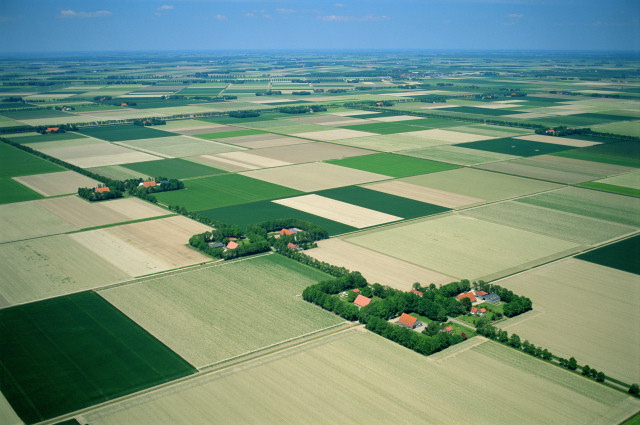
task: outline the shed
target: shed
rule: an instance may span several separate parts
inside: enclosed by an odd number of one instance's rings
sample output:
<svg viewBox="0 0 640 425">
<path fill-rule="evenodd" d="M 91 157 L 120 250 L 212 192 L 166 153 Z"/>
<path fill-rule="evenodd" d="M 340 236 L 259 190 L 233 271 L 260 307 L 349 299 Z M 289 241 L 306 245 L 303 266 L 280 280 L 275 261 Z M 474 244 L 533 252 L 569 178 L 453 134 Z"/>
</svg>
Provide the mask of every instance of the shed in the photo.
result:
<svg viewBox="0 0 640 425">
<path fill-rule="evenodd" d="M 219 242 L 211 242 L 207 245 L 212 248 L 222 248 L 226 246 L 223 243 Z"/>
<path fill-rule="evenodd" d="M 285 235 L 294 235 L 292 234 L 296 233 L 291 230 L 284 228 L 282 229 L 281 229 L 279 233 L 284 236 Z"/>
<path fill-rule="evenodd" d="M 424 293 L 415 289 L 411 289 L 411 291 L 410 292 L 420 297 L 421 297 L 425 294 Z"/>
<path fill-rule="evenodd" d="M 410 329 L 414 329 L 422 323 L 415 317 L 405 313 L 402 313 L 401 315 L 395 323 L 399 325 Z"/>
<path fill-rule="evenodd" d="M 360 307 L 362 307 L 366 306 L 372 301 L 371 298 L 366 297 L 362 295 L 358 295 L 354 301 L 354 304 Z"/>
<path fill-rule="evenodd" d="M 298 249 L 298 246 L 292 243 L 288 243 L 287 246 L 287 247 L 291 249 L 296 250 Z"/>
<path fill-rule="evenodd" d="M 489 303 L 494 304 L 501 301 L 501 297 L 494 293 L 493 293 L 485 295 L 482 298 L 484 301 Z"/>
</svg>

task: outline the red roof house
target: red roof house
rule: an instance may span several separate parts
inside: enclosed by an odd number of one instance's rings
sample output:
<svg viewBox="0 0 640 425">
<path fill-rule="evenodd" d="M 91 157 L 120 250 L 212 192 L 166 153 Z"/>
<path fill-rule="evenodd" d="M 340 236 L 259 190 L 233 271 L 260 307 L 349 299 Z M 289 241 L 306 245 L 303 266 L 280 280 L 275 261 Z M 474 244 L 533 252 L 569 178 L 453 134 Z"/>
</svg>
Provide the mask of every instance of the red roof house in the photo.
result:
<svg viewBox="0 0 640 425">
<path fill-rule="evenodd" d="M 284 228 L 280 231 L 280 235 L 292 235 L 296 232 L 294 232 L 288 229 Z"/>
<path fill-rule="evenodd" d="M 481 308 L 479 311 L 479 315 L 483 316 L 484 315 L 485 315 L 487 311 L 486 308 Z"/>
<path fill-rule="evenodd" d="M 353 288 L 353 292 L 358 293 L 360 293 L 360 289 L 359 288 L 355 288 L 354 290 Z"/>
<path fill-rule="evenodd" d="M 109 187 L 105 187 L 107 186 L 103 187 L 99 187 L 95 189 L 95 192 L 98 193 L 108 192 L 110 191 Z"/>
<path fill-rule="evenodd" d="M 227 244 L 226 248 L 229 249 L 236 249 L 238 247 L 238 243 L 234 242 L 235 241 L 231 241 Z"/>
<path fill-rule="evenodd" d="M 297 249 L 297 245 L 296 245 L 292 243 L 288 243 L 287 246 L 288 248 L 296 250 L 294 249 Z"/>
<path fill-rule="evenodd" d="M 414 328 L 420 324 L 420 323 L 417 318 L 405 313 L 402 313 L 398 320 L 395 322 L 398 324 L 411 329 L 416 329 Z"/>
<path fill-rule="evenodd" d="M 488 295 L 488 293 L 484 291 L 477 291 L 476 294 L 477 296 L 481 296 Z"/>
<path fill-rule="evenodd" d="M 145 181 L 138 184 L 146 188 L 151 187 L 153 187 L 157 185 L 156 181 L 150 180 L 152 181 Z"/>
<path fill-rule="evenodd" d="M 411 291 L 410 292 L 418 296 L 422 297 L 424 295 L 423 292 L 419 291 L 415 289 L 411 289 Z"/>
<path fill-rule="evenodd" d="M 45 130 L 47 133 L 52 132 L 56 132 L 60 129 L 57 127 L 50 127 Z"/>
<path fill-rule="evenodd" d="M 448 326 L 444 328 L 444 332 L 451 333 L 453 333 L 454 330 L 452 326 Z"/>
<path fill-rule="evenodd" d="M 122 102 L 120 106 L 125 107 L 123 106 L 128 106 L 128 104 L 123 102 L 123 104 Z"/>
<path fill-rule="evenodd" d="M 478 308 L 476 307 L 472 307 L 470 311 L 470 312 L 472 315 L 476 315 L 478 312 Z"/>
<path fill-rule="evenodd" d="M 360 307 L 362 307 L 366 306 L 372 301 L 371 298 L 366 297 L 362 295 L 358 295 L 354 301 L 354 304 Z"/>
<path fill-rule="evenodd" d="M 474 294 L 471 292 L 467 292 L 467 293 L 459 295 L 457 297 L 458 300 L 462 300 L 464 298 L 469 298 L 472 303 L 475 302 L 476 302 L 476 298 Z"/>
</svg>

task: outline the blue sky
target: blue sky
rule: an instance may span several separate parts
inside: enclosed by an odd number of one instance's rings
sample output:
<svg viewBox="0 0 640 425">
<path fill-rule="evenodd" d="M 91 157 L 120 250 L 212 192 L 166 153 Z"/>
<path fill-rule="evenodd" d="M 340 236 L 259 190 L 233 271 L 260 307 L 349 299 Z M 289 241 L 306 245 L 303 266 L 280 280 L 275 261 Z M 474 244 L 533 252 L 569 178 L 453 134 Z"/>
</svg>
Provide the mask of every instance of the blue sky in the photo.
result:
<svg viewBox="0 0 640 425">
<path fill-rule="evenodd" d="M 324 0 L 273 0 L 269 1 L 225 0 L 0 0 L 0 53 L 76 51 L 153 50 L 338 49 L 516 49 L 539 50 L 640 50 L 640 0 Z"/>
</svg>

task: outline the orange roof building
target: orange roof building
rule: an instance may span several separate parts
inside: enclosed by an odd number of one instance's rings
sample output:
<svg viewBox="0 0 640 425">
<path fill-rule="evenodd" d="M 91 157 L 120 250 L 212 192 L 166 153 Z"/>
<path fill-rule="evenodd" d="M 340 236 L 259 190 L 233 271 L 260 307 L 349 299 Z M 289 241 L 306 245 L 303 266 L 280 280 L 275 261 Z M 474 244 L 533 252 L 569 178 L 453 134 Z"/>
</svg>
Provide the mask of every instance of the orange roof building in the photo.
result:
<svg viewBox="0 0 640 425">
<path fill-rule="evenodd" d="M 358 295 L 354 301 L 354 304 L 360 307 L 363 307 L 368 305 L 372 301 L 371 298 L 366 297 L 362 295 Z"/>
<path fill-rule="evenodd" d="M 453 333 L 454 330 L 452 326 L 448 326 L 444 328 L 444 332 L 451 333 Z"/>
<path fill-rule="evenodd" d="M 280 231 L 280 235 L 292 235 L 296 232 L 294 232 L 288 229 L 284 228 Z"/>
<path fill-rule="evenodd" d="M 415 289 L 411 289 L 411 291 L 410 292 L 418 296 L 422 297 L 424 294 L 424 293 Z"/>
<path fill-rule="evenodd" d="M 472 292 L 467 292 L 467 293 L 459 295 L 456 297 L 459 301 L 463 299 L 464 298 L 469 298 L 472 303 L 477 301 L 476 297 L 475 296 Z"/>
<path fill-rule="evenodd" d="M 50 127 L 45 130 L 47 133 L 51 132 L 55 132 L 59 131 L 59 128 L 57 127 Z"/>
<path fill-rule="evenodd" d="M 352 292 L 356 293 L 360 293 L 360 289 L 358 288 L 356 288 L 352 290 L 354 291 Z"/>
<path fill-rule="evenodd" d="M 231 241 L 227 244 L 226 248 L 229 249 L 235 249 L 239 246 L 237 242 Z"/>
<path fill-rule="evenodd" d="M 476 307 L 472 307 L 470 311 L 472 315 L 476 315 L 478 312 L 478 308 Z"/>
<path fill-rule="evenodd" d="M 487 295 L 489 294 L 485 291 L 477 291 L 476 294 L 478 296 L 482 296 Z"/>
<path fill-rule="evenodd" d="M 95 192 L 98 193 L 110 192 L 110 191 L 109 187 L 105 187 L 107 186 L 103 187 L 99 187 L 95 189 Z"/>
<path fill-rule="evenodd" d="M 150 180 L 152 181 L 145 181 L 140 183 L 140 185 L 146 188 L 150 187 L 154 187 L 157 185 L 156 181 Z"/>
<path fill-rule="evenodd" d="M 479 311 L 480 315 L 482 315 L 486 314 L 487 311 L 486 308 L 481 308 Z"/>
<path fill-rule="evenodd" d="M 287 246 L 288 248 L 296 250 L 294 249 L 297 249 L 297 245 L 296 245 L 292 243 L 288 243 Z"/>
<path fill-rule="evenodd" d="M 411 329 L 416 329 L 414 328 L 420 324 L 420 323 L 417 318 L 408 314 L 404 313 L 402 313 L 398 320 L 395 322 L 400 325 Z"/>
</svg>

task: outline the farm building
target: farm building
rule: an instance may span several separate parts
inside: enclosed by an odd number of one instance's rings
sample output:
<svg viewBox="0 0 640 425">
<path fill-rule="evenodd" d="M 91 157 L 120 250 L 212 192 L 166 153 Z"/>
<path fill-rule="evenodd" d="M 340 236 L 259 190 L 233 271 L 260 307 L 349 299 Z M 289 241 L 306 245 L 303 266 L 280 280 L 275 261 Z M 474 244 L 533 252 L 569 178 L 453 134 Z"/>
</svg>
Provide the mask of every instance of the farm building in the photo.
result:
<svg viewBox="0 0 640 425">
<path fill-rule="evenodd" d="M 425 294 L 424 293 L 415 289 L 411 289 L 411 291 L 410 292 L 420 297 L 421 297 Z"/>
<path fill-rule="evenodd" d="M 395 323 L 399 325 L 410 329 L 414 329 L 418 326 L 422 324 L 421 323 L 417 318 L 405 313 L 402 313 L 401 315 Z"/>
<path fill-rule="evenodd" d="M 451 334 L 455 331 L 454 330 L 452 326 L 448 326 L 444 328 L 443 331 L 444 332 L 449 333 L 447 334 Z"/>
<path fill-rule="evenodd" d="M 468 298 L 472 303 L 477 301 L 477 300 L 475 296 L 472 292 L 466 292 L 468 293 L 461 294 L 456 297 L 460 302 L 463 298 Z"/>
<path fill-rule="evenodd" d="M 239 246 L 237 242 L 233 241 L 230 241 L 226 246 L 227 249 L 235 249 Z"/>
<path fill-rule="evenodd" d="M 488 294 L 480 296 L 479 297 L 484 301 L 493 304 L 500 302 L 501 300 L 500 296 L 494 293 L 490 293 L 492 294 Z"/>
<path fill-rule="evenodd" d="M 46 133 L 57 132 L 59 131 L 59 128 L 57 127 L 50 127 L 45 130 Z"/>
<path fill-rule="evenodd" d="M 297 246 L 297 245 L 292 243 L 288 243 L 287 246 L 289 248 L 293 250 L 294 250 L 298 251 L 302 249 Z"/>
<path fill-rule="evenodd" d="M 280 235 L 284 236 L 285 235 L 294 235 L 292 234 L 296 233 L 289 229 L 284 228 L 280 230 Z"/>
<path fill-rule="evenodd" d="M 477 291 L 476 294 L 477 297 L 481 297 L 485 295 L 487 295 L 489 294 L 485 291 Z"/>
<path fill-rule="evenodd" d="M 141 182 L 140 181 L 139 186 L 142 186 L 146 188 L 150 187 L 154 187 L 158 184 L 154 181 L 152 179 L 151 181 L 147 181 Z"/>
<path fill-rule="evenodd" d="M 95 192 L 98 193 L 110 192 L 110 191 L 109 187 L 105 187 L 107 186 L 103 187 L 99 187 L 95 189 Z"/>
<path fill-rule="evenodd" d="M 485 315 L 487 311 L 485 308 L 481 308 L 479 309 L 476 307 L 472 307 L 470 311 L 470 314 L 476 316 L 483 316 Z"/>
<path fill-rule="evenodd" d="M 207 245 L 212 248 L 222 248 L 226 246 L 223 243 L 219 242 L 211 242 Z"/>
<path fill-rule="evenodd" d="M 358 295 L 354 301 L 354 304 L 360 307 L 362 307 L 366 306 L 372 301 L 371 298 L 366 297 L 362 295 Z"/>
<path fill-rule="evenodd" d="M 359 288 L 355 288 L 354 290 L 353 288 L 353 292 L 358 293 L 360 293 L 360 289 Z"/>
</svg>

